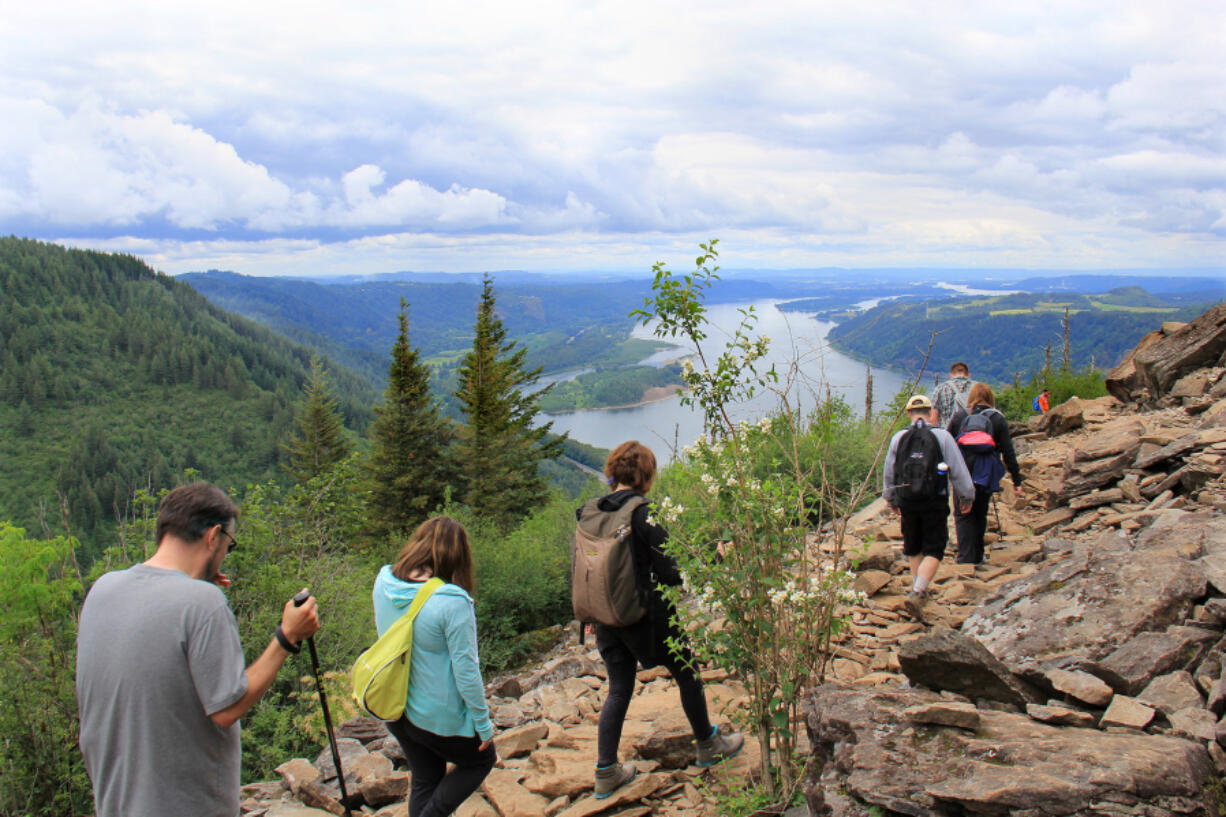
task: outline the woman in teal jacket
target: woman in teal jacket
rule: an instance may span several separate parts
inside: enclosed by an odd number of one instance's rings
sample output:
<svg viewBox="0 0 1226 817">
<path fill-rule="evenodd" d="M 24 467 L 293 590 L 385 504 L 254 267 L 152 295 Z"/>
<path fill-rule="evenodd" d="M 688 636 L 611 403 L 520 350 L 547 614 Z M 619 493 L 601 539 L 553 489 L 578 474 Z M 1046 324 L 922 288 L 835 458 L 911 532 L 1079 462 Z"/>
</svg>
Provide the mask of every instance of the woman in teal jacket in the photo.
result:
<svg viewBox="0 0 1226 817">
<path fill-rule="evenodd" d="M 478 662 L 474 608 L 470 593 L 473 587 L 472 555 L 465 529 L 448 517 L 438 517 L 421 524 L 402 548 L 395 564 L 383 566 L 374 583 L 373 596 L 376 625 L 380 636 L 407 611 L 422 584 L 435 575 L 446 582 L 423 605 L 413 626 L 410 679 L 404 716 L 387 726 L 404 750 L 411 772 L 409 817 L 444 817 L 454 812 L 485 779 L 497 758 L 492 743 L 493 731 Z M 448 763 L 455 764 L 449 773 L 446 768 Z"/>
</svg>

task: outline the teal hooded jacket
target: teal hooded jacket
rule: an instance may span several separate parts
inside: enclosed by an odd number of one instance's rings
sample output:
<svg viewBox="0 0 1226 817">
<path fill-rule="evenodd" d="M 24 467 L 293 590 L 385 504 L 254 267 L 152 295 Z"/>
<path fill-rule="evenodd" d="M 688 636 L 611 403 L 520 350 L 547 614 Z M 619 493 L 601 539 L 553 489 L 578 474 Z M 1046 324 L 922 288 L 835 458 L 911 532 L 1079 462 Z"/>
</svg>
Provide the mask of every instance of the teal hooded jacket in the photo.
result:
<svg viewBox="0 0 1226 817">
<path fill-rule="evenodd" d="M 448 583 L 437 589 L 421 609 L 414 624 L 409 683 L 405 714 L 416 727 L 441 736 L 477 737 L 484 741 L 492 737 L 493 730 L 478 661 L 475 613 L 472 599 L 462 587 Z M 380 636 L 406 612 L 423 583 L 402 581 L 393 575 L 390 565 L 384 565 L 377 576 L 372 593 L 376 626 Z"/>
</svg>

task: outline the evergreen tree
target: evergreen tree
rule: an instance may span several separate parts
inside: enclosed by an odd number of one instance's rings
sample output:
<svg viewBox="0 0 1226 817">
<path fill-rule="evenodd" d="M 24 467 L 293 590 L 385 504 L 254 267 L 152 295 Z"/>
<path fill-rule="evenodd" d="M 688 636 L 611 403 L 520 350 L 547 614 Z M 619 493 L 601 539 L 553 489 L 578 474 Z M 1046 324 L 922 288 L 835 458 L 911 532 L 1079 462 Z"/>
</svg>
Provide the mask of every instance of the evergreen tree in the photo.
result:
<svg viewBox="0 0 1226 817">
<path fill-rule="evenodd" d="M 281 446 L 289 461 L 282 466 L 300 482 L 306 482 L 331 469 L 334 465 L 347 457 L 353 448 L 345 433 L 343 423 L 337 408 L 337 402 L 330 392 L 324 367 L 318 357 L 312 357 L 310 375 L 304 387 L 302 399 L 295 412 L 294 421 L 297 428 Z"/>
<path fill-rule="evenodd" d="M 476 321 L 473 347 L 460 364 L 457 395 L 466 419 L 457 448 L 457 462 L 467 484 L 463 499 L 478 515 L 508 527 L 547 500 L 547 482 L 539 472 L 539 463 L 562 454 L 562 438 L 546 439 L 552 423 L 533 428 L 539 400 L 549 389 L 527 394 L 524 389 L 535 383 L 542 369 L 524 370 L 525 350 L 506 340 L 506 331 L 496 313 L 492 278 L 485 277 Z"/>
<path fill-rule="evenodd" d="M 399 333 L 393 348 L 384 405 L 376 409 L 376 418 L 371 428 L 372 449 L 366 471 L 371 483 L 369 499 L 372 522 L 385 533 L 407 532 L 442 503 L 453 472 L 445 453 L 453 437 L 449 423 L 442 415 L 429 390 L 430 369 L 419 358 L 419 352 L 409 344 L 408 306 L 402 297 L 399 317 Z"/>
</svg>

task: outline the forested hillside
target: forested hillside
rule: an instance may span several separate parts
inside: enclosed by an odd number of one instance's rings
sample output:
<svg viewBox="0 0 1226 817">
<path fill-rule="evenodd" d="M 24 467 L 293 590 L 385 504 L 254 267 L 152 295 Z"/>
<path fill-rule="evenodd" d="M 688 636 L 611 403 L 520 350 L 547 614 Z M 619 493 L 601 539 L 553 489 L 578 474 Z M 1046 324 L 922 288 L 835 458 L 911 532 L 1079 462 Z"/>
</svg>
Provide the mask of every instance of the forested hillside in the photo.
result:
<svg viewBox="0 0 1226 817">
<path fill-rule="evenodd" d="M 936 333 L 927 370 L 934 375 L 944 376 L 950 363 L 960 359 L 968 363 L 974 378 L 1009 383 L 1016 375 L 1027 376 L 1044 367 L 1050 344 L 1053 365 L 1061 365 L 1066 309 L 1068 316 L 1070 363 L 1075 370 L 1092 364 L 1103 369 L 1115 366 L 1141 336 L 1163 321 L 1189 321 L 1209 304 L 1188 305 L 1183 298 L 1158 297 L 1139 287 L 1121 287 L 1104 294 L 1025 294 L 918 301 L 889 301 L 836 325 L 829 336 L 834 347 L 873 364 L 915 371 L 922 363 L 932 335 Z"/>
<path fill-rule="evenodd" d="M 181 276 L 217 305 L 259 321 L 295 339 L 319 348 L 379 383 L 386 374 L 386 359 L 396 335 L 396 308 L 402 297 L 409 303 L 415 344 L 429 364 L 444 373 L 437 380 L 441 397 L 451 383 L 445 373 L 471 345 L 473 322 L 481 292 L 480 283 L 388 281 L 337 284 L 288 279 L 255 278 L 221 271 Z M 499 286 L 498 314 L 509 334 L 525 345 L 529 367 L 545 366 L 550 372 L 618 359 L 633 323 L 627 315 L 642 304 L 646 281 L 590 284 L 518 285 Z M 640 344 L 635 354 L 648 355 L 652 345 Z"/>
<path fill-rule="evenodd" d="M 0 517 L 37 531 L 62 532 L 66 527 L 93 551 L 100 535 L 124 512 L 136 487 L 168 488 L 188 468 L 225 487 L 280 477 L 278 444 L 291 422 L 292 408 L 307 377 L 311 351 L 259 325 L 214 306 L 185 283 L 155 272 L 135 257 L 69 249 L 30 240 L 3 237 L 0 241 L 0 482 Z M 336 366 L 330 373 L 346 424 L 357 431 L 367 426 L 378 393 L 359 377 Z"/>
</svg>

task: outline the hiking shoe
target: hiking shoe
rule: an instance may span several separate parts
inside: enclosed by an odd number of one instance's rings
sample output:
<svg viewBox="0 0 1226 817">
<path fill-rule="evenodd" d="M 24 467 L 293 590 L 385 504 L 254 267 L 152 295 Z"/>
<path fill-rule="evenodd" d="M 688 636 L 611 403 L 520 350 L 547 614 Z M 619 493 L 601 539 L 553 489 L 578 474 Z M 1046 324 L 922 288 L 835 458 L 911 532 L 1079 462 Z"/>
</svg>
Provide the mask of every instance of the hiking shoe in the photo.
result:
<svg viewBox="0 0 1226 817">
<path fill-rule="evenodd" d="M 706 739 L 697 741 L 698 748 L 697 757 L 697 765 L 701 767 L 708 767 L 722 760 L 736 755 L 743 747 L 744 739 L 742 734 L 734 732 L 726 736 L 720 734 L 717 727 L 713 727 L 711 736 Z"/>
<path fill-rule="evenodd" d="M 604 799 L 610 797 L 614 791 L 634 778 L 638 770 L 631 764 L 615 764 L 605 767 L 597 767 L 595 774 L 595 799 Z"/>
<path fill-rule="evenodd" d="M 908 593 L 904 603 L 904 606 L 908 614 L 915 620 L 924 624 L 923 609 L 927 601 L 927 593 L 913 590 Z"/>
</svg>

